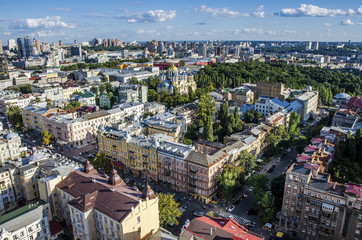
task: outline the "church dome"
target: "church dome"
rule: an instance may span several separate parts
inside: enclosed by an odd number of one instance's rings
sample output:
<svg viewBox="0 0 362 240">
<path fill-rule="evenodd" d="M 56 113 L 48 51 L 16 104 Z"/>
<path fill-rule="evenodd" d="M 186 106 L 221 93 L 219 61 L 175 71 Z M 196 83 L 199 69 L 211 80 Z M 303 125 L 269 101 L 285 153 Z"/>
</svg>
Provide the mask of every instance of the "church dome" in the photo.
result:
<svg viewBox="0 0 362 240">
<path fill-rule="evenodd" d="M 110 176 L 109 175 L 108 184 L 115 186 L 113 185 L 117 185 L 123 183 L 123 181 L 115 169 L 113 169 Z"/>
<path fill-rule="evenodd" d="M 86 161 L 83 171 L 86 173 L 97 173 L 97 172 L 94 168 L 92 164 L 88 161 Z"/>
<path fill-rule="evenodd" d="M 154 199 L 156 196 L 155 192 L 151 189 L 151 187 L 147 184 L 146 188 L 142 193 L 142 198 L 145 199 Z"/>
<path fill-rule="evenodd" d="M 164 81 L 160 83 L 159 83 L 158 87 L 161 88 L 168 88 L 170 85 L 169 81 L 166 80 Z"/>
<path fill-rule="evenodd" d="M 177 71 L 178 69 L 173 63 L 171 67 L 170 66 L 170 71 Z"/>
</svg>

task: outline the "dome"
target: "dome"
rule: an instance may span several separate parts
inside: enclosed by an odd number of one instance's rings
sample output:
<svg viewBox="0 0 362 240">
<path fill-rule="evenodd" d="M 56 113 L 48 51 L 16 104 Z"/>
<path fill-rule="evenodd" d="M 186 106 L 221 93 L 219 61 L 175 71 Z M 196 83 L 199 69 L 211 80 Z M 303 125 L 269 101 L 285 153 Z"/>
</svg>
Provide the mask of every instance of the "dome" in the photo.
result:
<svg viewBox="0 0 362 240">
<path fill-rule="evenodd" d="M 177 71 L 178 69 L 173 63 L 171 67 L 170 66 L 170 71 Z"/>
<path fill-rule="evenodd" d="M 85 173 L 97 173 L 97 172 L 94 168 L 92 164 L 88 161 L 87 160 L 83 170 Z"/>
<path fill-rule="evenodd" d="M 155 192 L 151 189 L 151 187 L 147 184 L 146 188 L 142 193 L 142 198 L 145 199 L 154 199 L 156 196 Z"/>
<path fill-rule="evenodd" d="M 170 85 L 169 81 L 166 80 L 164 81 L 163 82 L 159 84 L 159 88 L 168 88 Z"/>
<path fill-rule="evenodd" d="M 113 169 L 110 176 L 109 176 L 108 180 L 108 184 L 113 185 L 113 186 L 116 185 L 123 183 L 123 181 L 115 169 Z"/>
<path fill-rule="evenodd" d="M 352 97 L 348 94 L 344 93 L 340 93 L 334 96 L 336 97 L 333 98 L 340 99 L 348 99 Z"/>
</svg>

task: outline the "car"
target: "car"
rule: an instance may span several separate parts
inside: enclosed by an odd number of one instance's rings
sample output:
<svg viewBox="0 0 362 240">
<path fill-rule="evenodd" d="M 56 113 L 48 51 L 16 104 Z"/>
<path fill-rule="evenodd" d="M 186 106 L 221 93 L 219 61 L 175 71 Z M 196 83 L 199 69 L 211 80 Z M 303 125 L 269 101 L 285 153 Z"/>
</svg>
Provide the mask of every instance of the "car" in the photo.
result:
<svg viewBox="0 0 362 240">
<path fill-rule="evenodd" d="M 289 148 L 288 147 L 287 152 L 290 152 L 291 150 L 291 148 Z"/>
<path fill-rule="evenodd" d="M 268 169 L 267 172 L 268 173 L 270 173 L 274 170 L 275 166 L 274 164 L 273 166 Z"/>
<path fill-rule="evenodd" d="M 204 212 L 199 212 L 195 211 L 193 214 L 193 215 L 201 217 L 204 216 Z"/>
<path fill-rule="evenodd" d="M 247 214 L 250 215 L 256 215 L 257 214 L 257 210 L 255 208 L 251 208 L 247 210 Z"/>
<path fill-rule="evenodd" d="M 238 199 L 240 200 L 236 200 L 233 204 L 234 205 L 239 205 L 242 199 Z"/>
<path fill-rule="evenodd" d="M 278 160 L 275 162 L 280 163 L 281 162 L 281 158 L 280 157 L 276 159 Z"/>
<path fill-rule="evenodd" d="M 232 212 L 235 208 L 235 205 L 230 205 L 227 209 L 228 212 Z"/>
<path fill-rule="evenodd" d="M 36 140 L 31 141 L 34 143 L 36 143 Z"/>
<path fill-rule="evenodd" d="M 245 200 L 243 199 L 247 198 L 248 195 L 247 194 L 243 194 L 241 197 L 241 200 Z"/>
<path fill-rule="evenodd" d="M 248 190 L 248 192 L 252 192 L 254 189 L 254 187 L 252 185 Z"/>
</svg>

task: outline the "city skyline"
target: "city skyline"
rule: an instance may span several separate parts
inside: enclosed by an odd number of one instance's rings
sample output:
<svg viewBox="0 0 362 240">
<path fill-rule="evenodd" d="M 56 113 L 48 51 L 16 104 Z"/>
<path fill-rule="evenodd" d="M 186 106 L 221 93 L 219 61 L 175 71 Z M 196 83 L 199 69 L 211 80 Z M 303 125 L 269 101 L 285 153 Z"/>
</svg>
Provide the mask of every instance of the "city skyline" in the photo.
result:
<svg viewBox="0 0 362 240">
<path fill-rule="evenodd" d="M 2 1 L 2 16 L 0 20 L 0 39 L 5 46 L 8 39 L 15 39 L 19 37 L 28 36 L 48 42 L 61 40 L 65 43 L 72 43 L 75 39 L 79 42 L 87 41 L 95 37 L 106 38 L 117 38 L 126 41 L 144 41 L 155 39 L 167 41 L 188 40 L 255 40 L 324 41 L 360 41 L 362 37 L 362 6 L 355 1 L 348 0 L 343 2 L 337 1 L 330 1 L 326 3 L 305 0 L 286 3 L 280 0 L 271 2 L 265 1 L 248 2 L 232 1 L 221 3 L 202 1 L 195 2 L 189 1 L 178 2 L 158 1 L 149 2 L 108 0 L 103 3 L 79 1 L 74 2 L 66 1 L 59 3 L 40 1 L 31 4 L 25 1 L 10 2 Z"/>
</svg>

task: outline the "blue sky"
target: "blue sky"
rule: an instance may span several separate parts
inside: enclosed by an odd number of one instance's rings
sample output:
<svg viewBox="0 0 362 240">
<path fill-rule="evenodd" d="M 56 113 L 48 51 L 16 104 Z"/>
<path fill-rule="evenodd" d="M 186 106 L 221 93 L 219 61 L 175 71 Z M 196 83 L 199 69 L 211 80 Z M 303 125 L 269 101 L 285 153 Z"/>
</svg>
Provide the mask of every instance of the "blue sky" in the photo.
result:
<svg viewBox="0 0 362 240">
<path fill-rule="evenodd" d="M 78 42 L 87 41 L 95 37 L 100 38 L 115 38 L 127 41 L 145 41 L 154 39 L 167 41 L 178 40 L 292 40 L 303 41 L 307 40 L 330 41 L 362 41 L 362 2 L 357 0 L 346 0 L 342 1 L 330 0 L 306 0 L 302 1 L 292 0 L 287 1 L 279 0 L 263 0 L 247 1 L 241 0 L 195 1 L 189 0 L 177 1 L 155 0 L 151 1 L 135 0 L 105 0 L 93 1 L 75 0 L 71 1 L 65 0 L 60 1 L 40 0 L 0 0 L 0 39 L 5 46 L 7 40 L 28 35 L 40 40 L 49 42 L 61 40 L 66 43 L 74 42 L 75 38 Z"/>
</svg>

